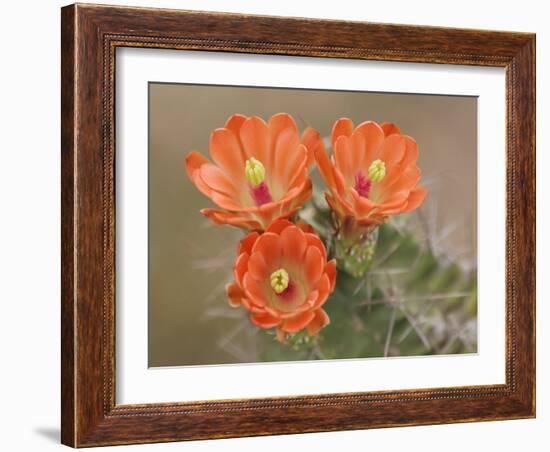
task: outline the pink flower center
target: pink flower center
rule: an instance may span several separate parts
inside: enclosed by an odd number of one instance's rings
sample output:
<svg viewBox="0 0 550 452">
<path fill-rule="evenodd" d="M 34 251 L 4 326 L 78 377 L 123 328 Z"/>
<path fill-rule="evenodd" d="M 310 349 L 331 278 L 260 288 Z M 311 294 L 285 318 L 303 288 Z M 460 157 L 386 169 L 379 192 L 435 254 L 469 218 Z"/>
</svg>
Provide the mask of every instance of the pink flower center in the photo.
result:
<svg viewBox="0 0 550 452">
<path fill-rule="evenodd" d="M 297 288 L 295 283 L 291 280 L 289 280 L 288 285 L 281 293 L 277 294 L 277 295 L 281 300 L 285 302 L 289 302 L 293 300 L 293 299 L 296 294 Z"/>
<path fill-rule="evenodd" d="M 369 193 L 372 185 L 372 181 L 366 177 L 360 170 L 355 177 L 355 185 L 354 187 L 358 194 L 363 197 L 368 198 Z"/>
<path fill-rule="evenodd" d="M 262 182 L 254 187 L 250 186 L 251 195 L 255 202 L 258 207 L 273 201 L 273 200 L 266 182 Z"/>
</svg>

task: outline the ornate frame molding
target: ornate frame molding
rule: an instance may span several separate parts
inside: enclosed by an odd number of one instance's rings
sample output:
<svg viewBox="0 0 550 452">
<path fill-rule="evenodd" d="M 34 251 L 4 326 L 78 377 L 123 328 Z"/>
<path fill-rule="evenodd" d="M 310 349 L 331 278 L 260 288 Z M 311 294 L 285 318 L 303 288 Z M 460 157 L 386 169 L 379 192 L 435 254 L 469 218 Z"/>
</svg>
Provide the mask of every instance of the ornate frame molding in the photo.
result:
<svg viewBox="0 0 550 452">
<path fill-rule="evenodd" d="M 225 14 L 73 4 L 62 9 L 62 437 L 63 443 L 74 447 L 337 430 L 534 417 L 535 413 L 535 36 L 530 34 Z M 115 405 L 115 124 L 115 68 L 117 47 L 141 47 L 291 55 L 506 67 L 507 142 L 506 271 L 506 384 L 500 385 L 201 402 L 137 405 Z"/>
</svg>

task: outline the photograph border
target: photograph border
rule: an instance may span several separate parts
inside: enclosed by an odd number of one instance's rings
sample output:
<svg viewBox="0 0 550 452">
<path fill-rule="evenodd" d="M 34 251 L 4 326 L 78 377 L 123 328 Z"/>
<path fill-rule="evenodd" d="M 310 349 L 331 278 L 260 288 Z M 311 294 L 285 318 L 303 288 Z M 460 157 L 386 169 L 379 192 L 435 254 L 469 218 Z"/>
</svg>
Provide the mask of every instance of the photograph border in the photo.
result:
<svg viewBox="0 0 550 452">
<path fill-rule="evenodd" d="M 62 443 L 76 447 L 357 429 L 535 417 L 535 34 L 229 14 L 77 4 L 62 8 L 61 115 L 62 296 L 61 327 Z M 115 396 L 115 58 L 117 46 L 300 56 L 501 67 L 506 69 L 506 384 L 496 385 L 334 394 L 200 402 L 180 402 L 139 405 L 116 405 Z"/>
</svg>

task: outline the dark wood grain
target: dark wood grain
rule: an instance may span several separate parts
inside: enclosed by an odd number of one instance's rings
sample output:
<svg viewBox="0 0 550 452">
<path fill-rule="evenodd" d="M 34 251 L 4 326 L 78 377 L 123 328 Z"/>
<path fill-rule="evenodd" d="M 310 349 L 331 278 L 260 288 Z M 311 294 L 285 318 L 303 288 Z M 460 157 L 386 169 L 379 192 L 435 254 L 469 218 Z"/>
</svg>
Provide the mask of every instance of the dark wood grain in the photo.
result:
<svg viewBox="0 0 550 452">
<path fill-rule="evenodd" d="M 534 417 L 535 410 L 535 37 L 531 34 L 348 22 L 84 5 L 72 5 L 62 9 L 62 394 L 62 443 L 76 447 L 352 429 Z M 115 404 L 115 207 L 114 74 L 116 48 L 123 46 L 272 54 L 505 67 L 506 71 L 507 133 L 506 156 L 507 173 L 506 268 L 506 383 L 502 385 L 221 401 L 120 406 Z"/>
<path fill-rule="evenodd" d="M 64 444 L 76 444 L 74 427 L 75 419 L 75 406 L 76 388 L 74 384 L 75 368 L 75 354 L 73 349 L 75 342 L 74 316 L 76 315 L 74 289 L 74 227 L 75 223 L 74 210 L 74 167 L 75 147 L 74 143 L 75 131 L 75 109 L 74 105 L 75 95 L 74 85 L 75 79 L 75 64 L 74 53 L 75 47 L 74 8 L 62 8 L 61 51 L 61 70 L 62 74 L 61 87 L 62 96 L 61 101 L 62 120 L 61 141 L 61 236 L 61 255 L 62 259 L 61 284 L 61 300 L 62 304 L 61 315 L 61 389 L 62 393 L 61 408 L 63 419 L 61 433 L 61 439 Z"/>
</svg>

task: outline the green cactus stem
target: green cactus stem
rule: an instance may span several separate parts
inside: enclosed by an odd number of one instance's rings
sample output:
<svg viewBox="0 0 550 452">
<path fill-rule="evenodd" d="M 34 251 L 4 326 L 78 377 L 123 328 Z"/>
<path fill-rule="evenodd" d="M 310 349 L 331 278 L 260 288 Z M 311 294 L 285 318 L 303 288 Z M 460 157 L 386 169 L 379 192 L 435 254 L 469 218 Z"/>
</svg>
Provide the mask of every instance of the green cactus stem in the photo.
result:
<svg viewBox="0 0 550 452">
<path fill-rule="evenodd" d="M 378 225 L 361 225 L 356 223 L 352 217 L 347 217 L 336 224 L 336 230 L 333 237 L 333 252 L 336 259 L 338 268 L 346 272 L 356 278 L 364 276 L 371 266 L 375 252 L 378 239 Z"/>
</svg>

